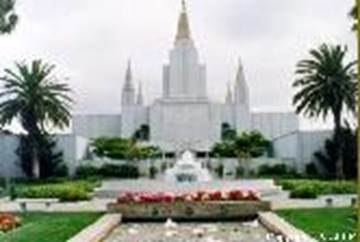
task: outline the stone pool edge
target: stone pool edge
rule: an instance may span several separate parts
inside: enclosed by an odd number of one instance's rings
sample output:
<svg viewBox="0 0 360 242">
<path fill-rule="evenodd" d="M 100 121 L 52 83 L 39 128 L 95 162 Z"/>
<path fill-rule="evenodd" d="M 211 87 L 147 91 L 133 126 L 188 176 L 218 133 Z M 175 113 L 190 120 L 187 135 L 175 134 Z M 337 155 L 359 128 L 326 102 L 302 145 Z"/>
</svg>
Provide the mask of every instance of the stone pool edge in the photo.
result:
<svg viewBox="0 0 360 242">
<path fill-rule="evenodd" d="M 94 223 L 85 228 L 73 237 L 70 239 L 66 241 L 69 242 L 85 242 L 83 241 L 92 242 L 99 242 L 105 239 L 113 230 L 116 227 L 121 223 L 122 218 L 121 214 L 116 214 L 112 213 L 114 214 L 105 214 Z"/>
<path fill-rule="evenodd" d="M 169 218 L 179 221 L 198 220 L 227 220 L 231 219 L 254 218 L 261 212 L 271 211 L 271 203 L 267 201 L 209 201 L 207 202 L 185 202 L 163 203 L 151 203 L 147 204 L 137 203 L 126 204 L 110 203 L 107 208 L 108 212 L 122 214 L 122 218 L 127 221 L 130 220 L 165 220 Z"/>
<path fill-rule="evenodd" d="M 318 242 L 318 240 L 314 239 L 303 231 L 295 227 L 289 223 L 284 219 L 280 217 L 276 214 L 272 212 L 258 212 L 258 219 L 261 225 L 264 226 L 267 231 L 274 236 L 280 236 L 288 241 L 295 242 Z M 67 241 L 70 242 L 82 242 L 86 241 L 91 242 L 99 242 L 104 240 L 122 221 L 122 215 L 119 213 L 111 213 L 109 214 L 105 214 L 94 223 L 85 228 L 72 238 Z"/>
<path fill-rule="evenodd" d="M 276 214 L 272 212 L 260 212 L 259 215 L 258 219 L 261 224 L 271 233 L 275 236 L 279 236 L 286 240 L 286 241 L 297 242 L 319 242 L 303 231 L 299 229 L 287 222 L 287 221 Z"/>
</svg>

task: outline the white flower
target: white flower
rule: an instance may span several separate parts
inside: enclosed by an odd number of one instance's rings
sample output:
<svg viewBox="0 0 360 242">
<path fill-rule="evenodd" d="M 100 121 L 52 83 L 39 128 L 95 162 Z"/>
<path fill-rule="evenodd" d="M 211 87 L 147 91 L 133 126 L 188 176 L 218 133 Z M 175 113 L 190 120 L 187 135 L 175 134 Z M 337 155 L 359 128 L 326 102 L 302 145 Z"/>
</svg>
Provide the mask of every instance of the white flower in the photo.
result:
<svg viewBox="0 0 360 242">
<path fill-rule="evenodd" d="M 201 228 L 197 228 L 193 229 L 192 233 L 195 235 L 200 236 L 204 235 L 205 231 Z"/>
<path fill-rule="evenodd" d="M 169 230 L 165 232 L 165 236 L 168 237 L 173 237 L 177 235 L 179 233 L 177 231 Z"/>
<path fill-rule="evenodd" d="M 169 219 L 168 218 L 164 226 L 164 227 L 168 229 L 173 229 L 178 227 L 178 226 L 173 220 Z"/>
<path fill-rule="evenodd" d="M 246 223 L 243 223 L 243 226 L 254 228 L 255 228 L 259 227 L 259 223 L 256 219 L 255 221 Z"/>
<path fill-rule="evenodd" d="M 138 234 L 139 232 L 139 231 L 133 228 L 129 228 L 128 231 L 129 234 L 134 235 Z"/>
</svg>

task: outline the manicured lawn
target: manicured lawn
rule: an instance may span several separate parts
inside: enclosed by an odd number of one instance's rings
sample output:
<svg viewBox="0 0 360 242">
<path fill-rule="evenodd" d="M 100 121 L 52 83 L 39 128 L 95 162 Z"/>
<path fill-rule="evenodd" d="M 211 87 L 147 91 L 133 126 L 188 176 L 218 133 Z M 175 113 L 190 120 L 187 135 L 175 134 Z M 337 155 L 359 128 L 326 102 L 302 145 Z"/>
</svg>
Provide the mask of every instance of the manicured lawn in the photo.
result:
<svg viewBox="0 0 360 242">
<path fill-rule="evenodd" d="M 321 209 L 303 209 L 283 210 L 277 211 L 278 214 L 296 227 L 304 231 L 315 238 L 319 239 L 319 241 L 328 241 L 351 242 L 356 240 L 342 239 L 332 240 L 329 238 L 335 238 L 337 233 L 352 234 L 356 227 L 355 215 L 355 211 L 350 208 L 323 208 Z"/>
<path fill-rule="evenodd" d="M 20 227 L 6 234 L 0 234 L 0 241 L 3 242 L 65 242 L 84 228 L 97 220 L 102 215 L 99 213 L 28 213 L 26 214 L 19 214 L 23 222 Z"/>
</svg>

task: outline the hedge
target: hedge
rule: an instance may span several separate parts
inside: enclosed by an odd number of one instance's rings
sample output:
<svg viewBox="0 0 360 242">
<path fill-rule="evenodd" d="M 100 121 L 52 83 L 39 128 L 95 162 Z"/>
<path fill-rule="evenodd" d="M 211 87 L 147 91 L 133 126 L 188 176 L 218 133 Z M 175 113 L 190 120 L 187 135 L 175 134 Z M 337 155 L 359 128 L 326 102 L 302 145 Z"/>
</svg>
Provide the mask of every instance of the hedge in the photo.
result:
<svg viewBox="0 0 360 242">
<path fill-rule="evenodd" d="M 89 200 L 91 197 L 91 193 L 98 184 L 97 182 L 91 181 L 70 181 L 70 182 L 47 184 L 39 185 L 41 184 L 33 185 L 20 185 L 14 190 L 13 198 L 58 198 L 61 202 L 80 201 Z"/>
<path fill-rule="evenodd" d="M 357 191 L 356 182 L 352 181 L 333 181 L 311 180 L 283 180 L 276 182 L 285 190 L 290 191 L 290 196 L 293 198 L 315 198 L 321 195 L 338 194 L 355 194 Z"/>
<path fill-rule="evenodd" d="M 122 165 L 106 164 L 99 168 L 90 165 L 82 166 L 78 167 L 76 171 L 76 176 L 79 177 L 84 178 L 91 177 L 95 177 L 97 176 L 107 178 L 118 178 L 131 179 L 135 179 L 139 177 L 139 171 L 138 167 L 131 165 Z"/>
</svg>

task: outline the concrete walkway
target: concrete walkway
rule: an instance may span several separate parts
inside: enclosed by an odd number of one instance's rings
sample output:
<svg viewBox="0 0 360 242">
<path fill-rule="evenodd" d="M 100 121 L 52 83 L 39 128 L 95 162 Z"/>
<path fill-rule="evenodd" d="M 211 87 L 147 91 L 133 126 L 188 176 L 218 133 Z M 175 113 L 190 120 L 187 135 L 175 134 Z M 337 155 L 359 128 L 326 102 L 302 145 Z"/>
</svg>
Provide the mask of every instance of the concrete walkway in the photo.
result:
<svg viewBox="0 0 360 242">
<path fill-rule="evenodd" d="M 77 202 L 67 203 L 58 203 L 51 205 L 49 209 L 43 204 L 30 204 L 27 206 L 27 210 L 30 211 L 53 212 L 106 212 L 106 205 L 114 200 L 112 199 L 94 199 L 90 201 Z M 17 202 L 11 201 L 5 201 L 3 200 L 0 204 L 0 211 L 5 212 L 20 212 L 21 210 L 20 206 Z"/>
</svg>

